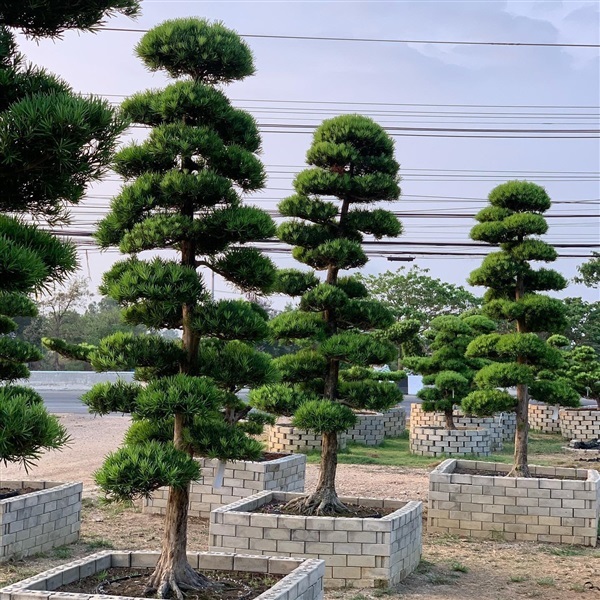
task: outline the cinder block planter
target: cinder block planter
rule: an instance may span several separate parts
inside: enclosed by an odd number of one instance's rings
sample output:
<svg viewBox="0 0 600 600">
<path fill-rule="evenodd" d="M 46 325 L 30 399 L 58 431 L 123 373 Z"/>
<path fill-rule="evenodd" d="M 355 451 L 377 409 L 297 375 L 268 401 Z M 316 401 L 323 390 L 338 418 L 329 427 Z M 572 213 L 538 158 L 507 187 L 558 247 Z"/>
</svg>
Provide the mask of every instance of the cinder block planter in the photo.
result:
<svg viewBox="0 0 600 600">
<path fill-rule="evenodd" d="M 585 441 L 592 440 L 600 438 L 600 409 L 560 409 L 559 414 L 560 430 L 563 437 L 570 440 L 573 439 Z"/>
<path fill-rule="evenodd" d="M 548 542 L 596 546 L 597 540 L 600 499 L 600 475 L 596 470 L 551 467 L 530 466 L 533 478 L 516 478 L 503 476 L 511 469 L 511 465 L 452 459 L 448 459 L 431 472 L 429 488 L 428 531 L 480 538 L 499 538 L 510 541 Z M 497 476 L 453 473 L 457 469 L 476 471 L 495 471 Z"/>
<path fill-rule="evenodd" d="M 515 435 L 516 427 L 516 417 L 515 413 L 499 413 L 490 417 L 478 417 L 466 415 L 459 409 L 455 409 L 453 414 L 456 427 L 477 428 L 487 428 L 490 432 L 491 447 L 492 451 L 501 450 L 504 442 L 513 440 Z M 410 428 L 417 427 L 445 427 L 445 417 L 443 413 L 431 412 L 424 412 L 420 404 L 411 403 L 410 424 Z"/>
<path fill-rule="evenodd" d="M 405 502 L 385 499 L 341 498 L 342 502 L 395 509 L 392 513 L 382 518 L 311 517 L 276 514 L 252 513 L 255 509 L 273 500 L 289 501 L 301 494 L 277 492 L 263 492 L 252 497 L 212 511 L 209 534 L 209 550 L 241 551 L 245 552 L 325 559 L 325 587 L 388 587 L 397 584 L 409 575 L 418 565 L 421 553 L 422 519 L 422 503 L 417 501 Z"/>
<path fill-rule="evenodd" d="M 449 455 L 461 455 L 486 456 L 491 453 L 491 439 L 490 430 L 483 427 L 470 429 L 459 428 L 451 430 L 440 427 L 413 427 L 410 431 L 409 443 L 411 454 L 435 457 Z"/>
<path fill-rule="evenodd" d="M 294 454 L 297 453 L 307 453 L 313 451 L 320 451 L 322 443 L 322 435 L 312 432 L 293 427 L 289 419 L 279 419 L 276 424 L 268 428 L 267 437 L 267 448 L 269 452 L 277 452 Z M 345 432 L 338 434 L 338 443 L 339 449 L 345 449 L 347 440 Z"/>
<path fill-rule="evenodd" d="M 558 407 L 545 404 L 529 404 L 528 415 L 530 429 L 546 433 L 561 433 Z"/>
<path fill-rule="evenodd" d="M 226 553 L 194 552 L 188 554 L 188 560 L 193 568 L 208 571 L 215 570 L 256 572 L 258 573 L 284 575 L 276 584 L 259 596 L 254 600 L 322 600 L 323 594 L 324 561 L 311 559 L 271 557 Z M 103 551 L 66 564 L 0 589 L 0 599 L 5 600 L 43 600 L 63 598 L 73 600 L 91 600 L 114 599 L 117 597 L 98 594 L 64 593 L 48 594 L 60 587 L 113 567 L 130 568 L 155 567 L 160 553 L 149 551 Z"/>
<path fill-rule="evenodd" d="M 218 460 L 203 458 L 199 459 L 202 471 L 201 481 L 191 485 L 190 493 L 189 516 L 209 519 L 211 510 L 265 490 L 304 491 L 306 456 L 302 454 L 296 454 L 261 462 L 243 461 L 234 461 L 227 463 L 224 474 L 222 487 L 214 488 L 214 480 L 218 465 Z M 168 497 L 168 488 L 162 488 L 153 494 L 152 499 L 144 500 L 143 511 L 154 514 L 165 514 Z"/>
<path fill-rule="evenodd" d="M 0 500 L 0 562 L 15 556 L 23 557 L 46 551 L 56 547 L 76 542 L 79 538 L 82 488 L 82 483 L 65 483 L 30 481 L 0 481 L 0 487 L 19 489 L 33 488 L 38 491 Z"/>
<path fill-rule="evenodd" d="M 398 405 L 388 410 L 383 412 L 384 434 L 384 438 L 393 437 L 398 437 L 402 435 L 406 428 L 406 413 L 404 408 Z"/>
<path fill-rule="evenodd" d="M 385 433 L 385 416 L 381 413 L 364 413 L 362 414 L 356 414 L 357 418 L 357 422 L 354 427 L 346 431 L 347 441 L 362 444 L 369 446 L 378 446 L 383 442 Z"/>
</svg>

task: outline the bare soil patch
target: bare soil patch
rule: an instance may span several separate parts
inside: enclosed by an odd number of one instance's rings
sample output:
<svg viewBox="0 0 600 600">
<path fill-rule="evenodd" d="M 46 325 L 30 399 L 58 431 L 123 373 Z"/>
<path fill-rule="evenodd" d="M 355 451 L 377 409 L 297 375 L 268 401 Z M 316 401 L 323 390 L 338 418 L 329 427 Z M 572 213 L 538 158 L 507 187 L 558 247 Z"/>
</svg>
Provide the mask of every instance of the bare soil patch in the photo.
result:
<svg viewBox="0 0 600 600">
<path fill-rule="evenodd" d="M 395 509 L 374 508 L 357 504 L 345 503 L 346 511 L 340 512 L 335 514 L 336 517 L 345 518 L 381 518 L 392 513 Z M 288 507 L 286 502 L 280 501 L 273 501 L 262 505 L 253 511 L 251 511 L 256 513 L 271 514 L 303 515 L 303 512 L 295 508 Z"/>
<path fill-rule="evenodd" d="M 204 590 L 193 591 L 181 591 L 187 600 L 252 600 L 275 584 L 282 576 L 234 571 L 196 571 L 208 577 L 217 587 Z M 145 588 L 147 580 L 152 573 L 152 569 L 109 568 L 105 571 L 61 587 L 56 590 L 62 592 L 145 598 L 155 597 L 155 593 L 148 593 Z"/>
</svg>

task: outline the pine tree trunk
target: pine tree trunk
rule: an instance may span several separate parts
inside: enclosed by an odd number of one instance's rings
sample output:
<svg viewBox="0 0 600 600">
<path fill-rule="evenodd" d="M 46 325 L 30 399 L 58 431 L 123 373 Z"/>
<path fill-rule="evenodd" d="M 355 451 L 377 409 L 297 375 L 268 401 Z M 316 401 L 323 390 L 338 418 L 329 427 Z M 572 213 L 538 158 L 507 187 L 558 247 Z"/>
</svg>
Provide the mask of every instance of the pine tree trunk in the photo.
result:
<svg viewBox="0 0 600 600">
<path fill-rule="evenodd" d="M 525 384 L 518 384 L 517 390 L 516 426 L 514 454 L 514 465 L 508 476 L 519 477 L 530 477 L 530 473 L 528 463 L 528 433 L 529 429 L 528 416 L 528 408 L 529 404 L 528 391 L 528 386 Z M 518 275 L 516 289 L 516 300 L 519 301 L 524 295 L 524 283 L 522 277 Z M 517 333 L 526 333 L 527 329 L 524 320 L 517 319 Z M 518 364 L 526 364 L 525 358 L 519 355 L 517 359 Z"/>
<path fill-rule="evenodd" d="M 296 510 L 302 514 L 328 516 L 348 510 L 338 498 L 335 485 L 337 466 L 338 440 L 337 433 L 332 432 L 322 434 L 322 447 L 319 478 L 315 492 L 307 496 L 290 501 L 286 507 Z"/>
<path fill-rule="evenodd" d="M 456 428 L 454 421 L 453 410 L 454 409 L 450 409 L 445 411 L 445 415 L 446 429 L 451 430 L 455 430 Z"/>
<path fill-rule="evenodd" d="M 527 385 L 522 384 L 517 386 L 516 428 L 515 437 L 514 460 L 513 468 L 508 476 L 521 477 L 530 477 L 530 473 L 528 463 L 528 432 L 529 428 L 528 417 L 528 390 Z"/>
<path fill-rule="evenodd" d="M 182 489 L 170 488 L 167 504 L 160 558 L 154 571 L 147 584 L 146 593 L 155 593 L 161 598 L 166 598 L 173 594 L 180 600 L 183 598 L 182 590 L 205 589 L 215 587 L 213 583 L 204 576 L 194 571 L 187 561 L 186 550 L 189 493 L 188 488 Z"/>
</svg>

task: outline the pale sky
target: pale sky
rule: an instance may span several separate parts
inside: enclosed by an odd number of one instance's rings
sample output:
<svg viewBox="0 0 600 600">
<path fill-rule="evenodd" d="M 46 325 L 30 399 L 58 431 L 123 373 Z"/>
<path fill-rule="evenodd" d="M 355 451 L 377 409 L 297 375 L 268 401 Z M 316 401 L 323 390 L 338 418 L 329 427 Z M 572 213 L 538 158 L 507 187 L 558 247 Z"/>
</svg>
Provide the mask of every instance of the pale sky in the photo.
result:
<svg viewBox="0 0 600 600">
<path fill-rule="evenodd" d="M 289 124 L 318 125 L 322 119 L 346 112 L 364 112 L 386 127 L 441 128 L 445 131 L 395 136 L 397 159 L 401 165 L 402 197 L 393 210 L 440 215 L 435 218 L 403 217 L 403 245 L 385 250 L 410 251 L 417 265 L 450 282 L 465 285 L 469 272 L 480 264 L 481 258 L 421 255 L 441 248 L 404 243 L 467 242 L 473 219 L 442 217 L 444 213 L 472 214 L 485 205 L 484 199 L 493 187 L 509 179 L 527 179 L 543 185 L 556 203 L 548 214 L 582 216 L 550 218 L 547 242 L 600 245 L 600 149 L 598 141 L 600 93 L 599 48 L 476 46 L 246 38 L 255 55 L 256 75 L 225 89 L 236 105 L 249 109 L 262 124 L 283 123 L 286 133 L 275 133 L 272 127 L 264 127 L 262 159 L 269 174 L 268 189 L 248 199 L 272 211 L 291 191 L 292 176 L 302 168 L 311 137 L 307 129 L 289 129 Z M 579 1 L 369 2 L 220 2 L 144 0 L 139 19 L 114 18 L 106 26 L 148 29 L 171 17 L 194 16 L 218 20 L 242 34 L 424 40 L 599 44 L 600 3 Z M 62 40 L 34 42 L 18 38 L 28 59 L 64 77 L 78 92 L 109 95 L 112 102 L 149 87 L 164 87 L 168 81 L 164 76 L 147 72 L 132 51 L 141 33 L 103 31 L 96 34 L 67 33 Z M 73 229 L 89 230 L 120 185 L 113 177 L 91 189 L 83 206 L 75 210 Z M 574 134 L 576 139 L 550 138 L 547 134 L 523 133 L 540 138 L 459 137 L 448 129 L 594 130 L 596 134 Z M 82 272 L 96 287 L 103 273 L 119 255 L 90 249 L 82 257 Z M 569 278 L 584 258 L 560 258 L 553 266 Z M 404 265 L 373 257 L 364 271 L 374 273 Z M 597 292 L 571 284 L 566 294 L 597 300 Z M 233 297 L 232 288 L 217 280 L 217 297 Z M 559 254 L 589 254 L 593 248 L 558 248 Z M 272 258 L 282 267 L 297 267 L 295 260 L 278 255 Z M 446 252 L 479 252 L 474 248 L 446 247 Z M 503 131 L 483 135 L 520 135 Z"/>
</svg>

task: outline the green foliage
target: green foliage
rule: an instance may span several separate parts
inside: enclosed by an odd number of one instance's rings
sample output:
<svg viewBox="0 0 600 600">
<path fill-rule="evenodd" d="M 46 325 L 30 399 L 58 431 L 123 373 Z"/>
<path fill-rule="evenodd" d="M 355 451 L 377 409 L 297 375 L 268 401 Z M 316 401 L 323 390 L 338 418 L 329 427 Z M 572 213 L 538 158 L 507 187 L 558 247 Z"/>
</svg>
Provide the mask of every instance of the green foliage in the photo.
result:
<svg viewBox="0 0 600 600">
<path fill-rule="evenodd" d="M 172 19 L 154 28 L 143 37 L 136 47 L 137 54 L 150 71 L 164 70 L 172 77 L 190 76 L 195 80 L 210 84 L 225 83 L 242 79 L 254 73 L 252 53 L 247 45 L 236 33 L 219 23 L 210 23 L 206 20 L 194 18 Z"/>
<path fill-rule="evenodd" d="M 301 271 L 294 269 L 281 269 L 276 272 L 276 277 L 273 289 L 274 292 L 294 297 L 303 295 L 304 293 L 318 285 L 319 281 L 313 272 Z"/>
<path fill-rule="evenodd" d="M 254 387 L 275 382 L 279 380 L 279 373 L 270 356 L 239 340 L 233 340 L 227 342 L 215 341 L 211 344 L 207 341 L 201 342 L 199 352 L 199 372 L 215 381 L 220 388 L 236 392 L 246 387 Z"/>
<path fill-rule="evenodd" d="M 296 411 L 293 418 L 292 423 L 295 427 L 312 431 L 320 434 L 327 433 L 335 433 L 342 432 L 354 426 L 357 420 L 356 416 L 352 410 L 346 406 L 342 405 L 337 402 L 320 400 L 310 400 L 301 404 Z"/>
<path fill-rule="evenodd" d="M 562 332 L 570 341 L 578 345 L 587 345 L 592 347 L 598 352 L 600 352 L 600 301 L 592 302 L 587 302 L 579 298 L 565 298 L 563 302 L 566 312 L 565 314 L 566 326 Z"/>
<path fill-rule="evenodd" d="M 462 287 L 447 283 L 429 276 L 429 270 L 414 266 L 409 269 L 402 267 L 395 271 L 387 271 L 378 275 L 358 276 L 368 289 L 371 296 L 383 303 L 393 313 L 397 320 L 415 320 L 421 324 L 423 328 L 427 328 L 434 317 L 447 314 L 457 315 L 469 309 L 480 306 L 481 301 Z"/>
<path fill-rule="evenodd" d="M 69 443 L 69 437 L 64 427 L 55 416 L 48 414 L 43 404 L 34 392 L 11 386 L 2 386 L 0 390 L 0 440 L 0 462 L 6 466 L 10 461 L 22 466 L 28 471 L 39 459 L 42 453 L 46 451 L 59 449 Z"/>
<path fill-rule="evenodd" d="M 125 446 L 107 456 L 101 468 L 94 474 L 96 483 L 104 493 L 107 501 L 121 501 L 130 502 L 138 498 L 150 498 L 152 493 L 161 487 L 167 486 L 177 489 L 186 488 L 190 481 L 198 480 L 200 476 L 200 469 L 198 463 L 186 453 L 177 449 L 171 444 L 165 444 L 154 441 L 142 444 L 130 445 Z"/>
<path fill-rule="evenodd" d="M 90 355 L 97 347 L 90 344 L 71 344 L 61 339 L 42 337 L 41 342 L 45 348 L 51 351 L 56 352 L 65 357 L 75 360 L 84 361 L 86 362 L 90 360 Z"/>
<path fill-rule="evenodd" d="M 294 353 L 281 356 L 273 361 L 277 369 L 280 371 L 283 381 L 294 383 L 322 381 L 324 379 L 327 368 L 327 360 L 320 352 L 307 348 Z"/>
<path fill-rule="evenodd" d="M 94 30 L 103 24 L 104 19 L 118 13 L 134 17 L 139 11 L 139 2 L 135 0 L 87 0 L 83 3 L 75 3 L 70 0 L 51 0 L 43 2 L 13 2 L 9 0 L 0 2 L 0 22 L 6 26 L 19 29 L 29 36 L 36 37 L 55 37 L 68 30 Z"/>
<path fill-rule="evenodd" d="M 423 381 L 426 385 L 431 385 L 420 390 L 417 395 L 423 400 L 423 410 L 444 412 L 449 423 L 453 424 L 453 410 L 455 405 L 460 406 L 474 386 L 474 379 L 476 372 L 485 362 L 464 351 L 471 347 L 478 333 L 493 331 L 496 326 L 494 322 L 481 315 L 467 315 L 462 317 L 447 315 L 436 317 L 431 321 L 432 353 L 431 357 L 408 357 L 403 359 L 403 365 L 424 376 Z M 478 340 L 491 338 L 497 340 L 499 334 L 489 333 Z"/>
<path fill-rule="evenodd" d="M 377 411 L 385 411 L 400 403 L 403 399 L 403 395 L 396 384 L 390 381 L 382 381 L 366 379 L 361 381 L 340 382 L 338 391 L 339 399 L 352 408 L 357 409 L 363 409 Z"/>
<path fill-rule="evenodd" d="M 543 213 L 551 207 L 550 198 L 543 188 L 533 183 L 524 181 L 510 181 L 495 188 L 489 195 L 490 206 L 479 213 L 475 218 L 480 223 L 471 230 L 471 238 L 499 246 L 500 251 L 487 254 L 480 267 L 471 273 L 469 283 L 488 287 L 485 297 L 484 312 L 489 316 L 516 324 L 516 332 L 483 335 L 469 344 L 466 354 L 470 357 L 480 357 L 502 361 L 483 366 L 473 380 L 480 389 L 466 397 L 462 407 L 470 406 L 476 414 L 489 414 L 503 402 L 510 406 L 509 394 L 496 388 L 517 387 L 517 396 L 512 406 L 517 409 L 517 425 L 515 441 L 515 473 L 527 475 L 527 419 L 529 396 L 545 401 L 571 406 L 578 401 L 577 394 L 566 380 L 549 380 L 547 374 L 560 368 L 564 363 L 559 351 L 543 340 L 539 333 L 560 333 L 565 327 L 565 308 L 559 300 L 547 298 L 537 292 L 563 289 L 567 282 L 558 272 L 544 268 L 534 269 L 529 261 L 553 262 L 558 254 L 551 246 L 536 237 L 545 234 L 548 228 Z"/>
<path fill-rule="evenodd" d="M 597 352 L 591 346 L 577 346 L 572 349 L 566 348 L 563 352 L 565 363 L 558 374 L 567 381 L 577 393 L 576 395 L 596 400 L 600 408 L 600 360 Z"/>
<path fill-rule="evenodd" d="M 384 364 L 393 360 L 396 354 L 396 348 L 389 342 L 378 340 L 372 336 L 356 333 L 344 332 L 330 337 L 323 342 L 320 347 L 320 352 L 327 358 L 341 361 L 356 365 L 365 366 L 372 364 Z"/>
<path fill-rule="evenodd" d="M 513 387 L 520 384 L 531 385 L 535 380 L 533 371 L 531 367 L 513 362 L 509 363 L 493 363 L 485 366 L 476 374 L 474 380 L 478 387 L 485 389 L 496 388 L 500 387 L 505 388 Z"/>
<path fill-rule="evenodd" d="M 269 329 L 264 314 L 257 310 L 257 306 L 248 302 L 239 300 L 222 300 L 204 304 L 202 312 L 196 316 L 193 322 L 193 328 L 200 336 L 210 336 L 225 340 L 243 339 L 250 341 L 261 341 L 268 337 Z"/>
<path fill-rule="evenodd" d="M 288 311 L 280 314 L 273 318 L 269 323 L 271 334 L 274 339 L 283 340 L 290 340 L 307 338 L 320 339 L 325 331 L 325 322 L 321 314 L 308 313 L 300 311 Z"/>
<path fill-rule="evenodd" d="M 479 416 L 489 416 L 499 412 L 514 411 L 518 402 L 515 397 L 505 391 L 494 389 L 485 389 L 483 390 L 475 390 L 469 393 L 462 401 L 462 409 L 468 414 Z"/>
<path fill-rule="evenodd" d="M 296 386 L 287 383 L 283 384 L 271 384 L 251 391 L 249 399 L 251 406 L 259 410 L 279 415 L 292 416 L 304 402 L 311 401 L 318 401 L 316 395 L 306 391 Z"/>
<path fill-rule="evenodd" d="M 577 283 L 581 283 L 587 286 L 587 287 L 596 288 L 600 287 L 600 252 L 592 252 L 592 258 L 581 265 L 577 267 L 577 269 L 580 275 L 573 280 Z"/>
<path fill-rule="evenodd" d="M 88 391 L 82 395 L 81 401 L 87 406 L 90 413 L 104 415 L 112 412 L 131 413 L 135 412 L 137 403 L 138 397 L 142 389 L 138 384 L 126 382 L 122 380 L 114 382 L 104 382 L 96 384 Z"/>
</svg>

